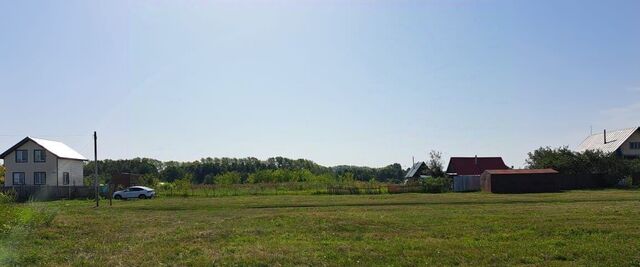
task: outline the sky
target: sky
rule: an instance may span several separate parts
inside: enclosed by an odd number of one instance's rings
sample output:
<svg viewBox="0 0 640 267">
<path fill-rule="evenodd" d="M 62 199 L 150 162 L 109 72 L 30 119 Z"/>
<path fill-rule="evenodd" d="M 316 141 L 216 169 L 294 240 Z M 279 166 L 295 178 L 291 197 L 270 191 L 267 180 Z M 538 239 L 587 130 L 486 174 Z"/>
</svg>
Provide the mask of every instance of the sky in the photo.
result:
<svg viewBox="0 0 640 267">
<path fill-rule="evenodd" d="M 256 157 L 262 159 L 274 156 L 309 159 L 323 165 L 358 165 L 379 167 L 398 162 L 407 168 L 413 160 L 426 160 L 429 150 L 441 151 L 446 160 L 451 156 L 502 156 L 508 166 L 523 167 L 528 152 L 542 146 L 576 146 L 592 131 L 640 126 L 640 1 L 402 1 L 0 1 L 0 105 L 3 111 L 0 129 L 0 150 L 7 149 L 27 135 L 65 142 L 87 157 L 92 156 L 92 132 L 98 131 L 99 157 L 114 159 L 148 157 L 164 160 L 192 161 L 205 157 Z"/>
</svg>

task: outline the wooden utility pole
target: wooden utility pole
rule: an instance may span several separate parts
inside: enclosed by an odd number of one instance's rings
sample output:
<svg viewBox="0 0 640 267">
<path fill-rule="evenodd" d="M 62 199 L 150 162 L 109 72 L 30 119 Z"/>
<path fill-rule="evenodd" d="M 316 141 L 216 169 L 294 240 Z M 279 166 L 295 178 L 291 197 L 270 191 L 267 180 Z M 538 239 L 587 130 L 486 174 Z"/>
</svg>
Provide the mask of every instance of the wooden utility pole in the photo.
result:
<svg viewBox="0 0 640 267">
<path fill-rule="evenodd" d="M 98 171 L 97 152 L 97 133 L 95 130 L 94 133 L 94 179 L 95 197 L 96 207 L 99 207 L 99 185 L 98 180 L 99 182 L 98 175 Z"/>
</svg>

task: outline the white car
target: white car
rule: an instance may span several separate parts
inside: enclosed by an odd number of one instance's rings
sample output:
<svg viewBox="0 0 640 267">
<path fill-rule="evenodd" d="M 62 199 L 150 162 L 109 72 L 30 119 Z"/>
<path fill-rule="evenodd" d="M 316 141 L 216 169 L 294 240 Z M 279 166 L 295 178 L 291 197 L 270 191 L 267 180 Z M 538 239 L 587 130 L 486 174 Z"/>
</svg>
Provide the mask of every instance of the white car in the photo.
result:
<svg viewBox="0 0 640 267">
<path fill-rule="evenodd" d="M 140 186 L 133 186 L 123 190 L 114 192 L 113 194 L 113 198 L 116 199 L 124 199 L 137 198 L 142 199 L 153 198 L 155 195 L 155 190 L 148 187 Z"/>
</svg>

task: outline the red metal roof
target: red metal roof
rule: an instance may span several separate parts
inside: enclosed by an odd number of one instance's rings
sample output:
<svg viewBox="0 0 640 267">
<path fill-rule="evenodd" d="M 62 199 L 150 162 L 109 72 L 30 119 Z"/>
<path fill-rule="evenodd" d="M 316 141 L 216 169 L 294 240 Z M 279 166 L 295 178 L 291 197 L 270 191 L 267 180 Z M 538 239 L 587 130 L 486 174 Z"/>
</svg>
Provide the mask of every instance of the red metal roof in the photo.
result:
<svg viewBox="0 0 640 267">
<path fill-rule="evenodd" d="M 501 157 L 452 157 L 449 162 L 446 173 L 450 174 L 465 175 L 480 175 L 486 170 L 494 170 L 509 169 L 505 164 Z"/>
<path fill-rule="evenodd" d="M 492 174 L 556 174 L 559 172 L 553 169 L 510 169 L 508 170 L 486 170 L 487 173 Z"/>
</svg>

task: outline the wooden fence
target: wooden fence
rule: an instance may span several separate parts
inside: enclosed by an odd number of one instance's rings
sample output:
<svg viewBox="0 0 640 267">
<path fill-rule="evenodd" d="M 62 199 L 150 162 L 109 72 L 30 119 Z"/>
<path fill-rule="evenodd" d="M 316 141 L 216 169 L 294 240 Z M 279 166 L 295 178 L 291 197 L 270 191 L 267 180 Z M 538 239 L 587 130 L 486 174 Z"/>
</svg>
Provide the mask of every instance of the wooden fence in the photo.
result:
<svg viewBox="0 0 640 267">
<path fill-rule="evenodd" d="M 426 192 L 426 188 L 424 186 L 420 185 L 388 185 L 387 187 L 388 193 L 392 194 L 409 193 L 422 193 Z"/>
<path fill-rule="evenodd" d="M 339 195 L 343 195 L 368 194 L 382 194 L 383 192 L 382 187 L 378 186 L 363 187 L 347 186 L 331 186 L 327 187 L 327 194 Z"/>
</svg>

